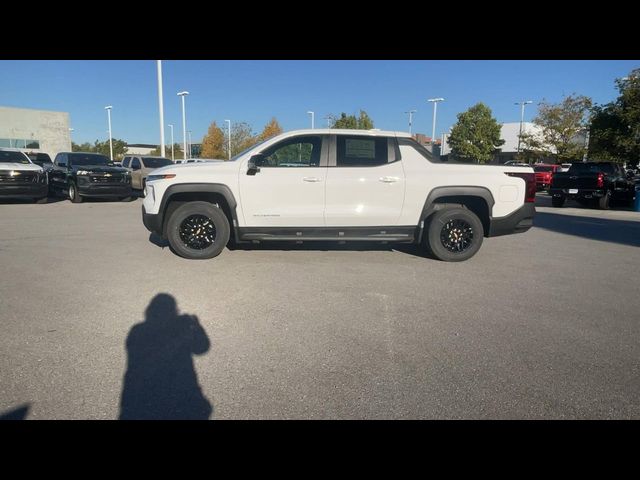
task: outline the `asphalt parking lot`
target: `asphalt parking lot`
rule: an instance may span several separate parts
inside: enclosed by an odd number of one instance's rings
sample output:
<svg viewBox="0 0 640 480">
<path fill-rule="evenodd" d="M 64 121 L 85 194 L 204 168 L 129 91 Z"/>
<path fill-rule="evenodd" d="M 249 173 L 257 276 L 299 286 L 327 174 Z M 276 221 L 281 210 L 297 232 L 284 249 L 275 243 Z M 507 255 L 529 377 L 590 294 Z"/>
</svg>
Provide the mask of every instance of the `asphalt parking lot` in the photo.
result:
<svg viewBox="0 0 640 480">
<path fill-rule="evenodd" d="M 263 246 L 247 250 L 226 250 L 215 260 L 188 262 L 152 240 L 141 222 L 141 199 L 127 203 L 59 201 L 44 205 L 14 203 L 0 205 L 0 416 L 21 409 L 28 419 L 113 419 L 147 413 L 170 417 L 176 409 L 213 419 L 417 419 L 640 418 L 640 212 L 586 209 L 573 204 L 559 210 L 547 206 L 549 198 L 541 194 L 534 228 L 525 234 L 486 239 L 479 253 L 466 263 L 443 263 L 424 257 L 414 248 L 355 246 Z M 170 313 L 173 300 L 179 312 Z"/>
</svg>

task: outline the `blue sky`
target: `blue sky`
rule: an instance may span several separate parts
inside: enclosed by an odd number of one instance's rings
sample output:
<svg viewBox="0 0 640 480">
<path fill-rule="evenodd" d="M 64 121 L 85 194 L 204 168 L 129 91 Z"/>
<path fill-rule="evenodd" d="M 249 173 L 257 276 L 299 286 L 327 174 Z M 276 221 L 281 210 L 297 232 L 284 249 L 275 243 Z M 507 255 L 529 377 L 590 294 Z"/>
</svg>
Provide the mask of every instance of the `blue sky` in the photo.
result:
<svg viewBox="0 0 640 480">
<path fill-rule="evenodd" d="M 486 103 L 500 122 L 519 121 L 519 108 L 513 102 L 533 99 L 534 104 L 527 107 L 525 120 L 530 120 L 536 112 L 535 104 L 541 100 L 558 101 L 566 94 L 576 93 L 590 96 L 596 103 L 606 103 L 617 97 L 614 81 L 640 66 L 640 61 L 505 61 L 392 61 L 163 61 L 165 124 L 174 123 L 175 142 L 181 142 L 182 132 L 180 100 L 175 93 L 187 89 L 187 128 L 192 131 L 192 143 L 200 142 L 212 120 L 224 126 L 224 119 L 248 122 L 256 133 L 275 115 L 285 130 L 310 127 L 309 110 L 315 111 L 316 126 L 326 126 L 325 115 L 343 112 L 355 113 L 360 109 L 366 110 L 374 120 L 376 128 L 407 131 L 408 127 L 407 110 L 416 109 L 413 131 L 430 135 L 432 127 L 432 106 L 426 102 L 426 98 L 443 97 L 447 100 L 438 106 L 437 136 L 456 122 L 456 115 L 479 101 Z M 0 105 L 70 112 L 73 140 L 78 143 L 108 138 L 105 105 L 112 105 L 113 136 L 134 143 L 159 143 L 159 124 L 155 60 L 100 61 L 0 61 Z M 167 127 L 166 142 L 170 141 Z"/>
</svg>

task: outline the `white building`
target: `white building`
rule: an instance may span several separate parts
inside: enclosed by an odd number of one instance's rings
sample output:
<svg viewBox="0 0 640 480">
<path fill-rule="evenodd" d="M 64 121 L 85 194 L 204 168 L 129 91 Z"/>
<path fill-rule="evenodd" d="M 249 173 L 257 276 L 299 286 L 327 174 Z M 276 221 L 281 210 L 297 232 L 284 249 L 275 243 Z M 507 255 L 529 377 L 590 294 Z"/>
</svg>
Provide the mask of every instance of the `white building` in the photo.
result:
<svg viewBox="0 0 640 480">
<path fill-rule="evenodd" d="M 41 152 L 49 154 L 52 159 L 60 151 L 71 151 L 71 139 L 69 127 L 69 113 L 63 112 L 7 107 L 0 106 L 0 147 L 19 148 L 29 152 Z"/>
<path fill-rule="evenodd" d="M 158 145 L 148 144 L 128 144 L 126 153 L 132 155 L 149 155 L 153 151 L 158 148 Z"/>
</svg>

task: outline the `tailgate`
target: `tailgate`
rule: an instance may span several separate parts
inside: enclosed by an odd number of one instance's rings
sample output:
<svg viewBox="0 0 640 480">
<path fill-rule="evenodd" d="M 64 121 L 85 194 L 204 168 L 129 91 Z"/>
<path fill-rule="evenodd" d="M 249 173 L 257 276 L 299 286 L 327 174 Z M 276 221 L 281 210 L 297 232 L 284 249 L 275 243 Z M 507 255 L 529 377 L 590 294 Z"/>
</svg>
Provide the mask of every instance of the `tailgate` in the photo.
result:
<svg viewBox="0 0 640 480">
<path fill-rule="evenodd" d="M 592 174 L 572 175 L 567 172 L 562 173 L 557 173 L 553 175 L 552 184 L 552 188 L 557 188 L 566 189 L 570 188 L 575 189 L 597 189 L 597 182 L 598 174 Z"/>
</svg>

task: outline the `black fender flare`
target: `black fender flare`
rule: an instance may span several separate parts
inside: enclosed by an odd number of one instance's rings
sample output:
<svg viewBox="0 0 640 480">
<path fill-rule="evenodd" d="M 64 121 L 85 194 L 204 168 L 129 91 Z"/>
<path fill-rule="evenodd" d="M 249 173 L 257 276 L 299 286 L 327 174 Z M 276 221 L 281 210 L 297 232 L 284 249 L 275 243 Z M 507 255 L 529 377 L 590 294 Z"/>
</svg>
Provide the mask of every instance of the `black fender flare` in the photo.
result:
<svg viewBox="0 0 640 480">
<path fill-rule="evenodd" d="M 417 241 L 419 244 L 421 242 L 424 230 L 425 222 L 435 211 L 442 209 L 444 204 L 436 203 L 437 198 L 448 197 L 470 196 L 482 198 L 487 204 L 489 211 L 489 221 L 491 218 L 491 214 L 495 201 L 491 192 L 488 188 L 479 186 L 443 186 L 441 187 L 436 187 L 429 192 L 426 199 L 419 219 Z"/>
<path fill-rule="evenodd" d="M 225 199 L 229 207 L 232 220 L 231 228 L 236 231 L 238 227 L 237 206 L 237 202 L 230 188 L 226 184 L 208 183 L 183 183 L 179 184 L 170 185 L 165 191 L 162 198 L 159 210 L 161 217 L 159 222 L 162 227 L 162 232 L 164 235 L 165 223 L 165 213 L 172 196 L 182 193 L 214 193 L 221 194 Z"/>
</svg>

